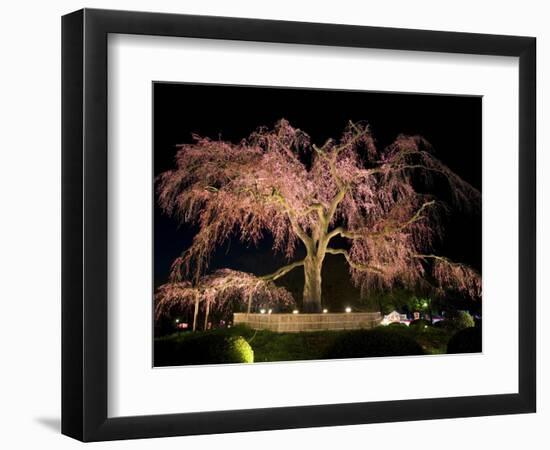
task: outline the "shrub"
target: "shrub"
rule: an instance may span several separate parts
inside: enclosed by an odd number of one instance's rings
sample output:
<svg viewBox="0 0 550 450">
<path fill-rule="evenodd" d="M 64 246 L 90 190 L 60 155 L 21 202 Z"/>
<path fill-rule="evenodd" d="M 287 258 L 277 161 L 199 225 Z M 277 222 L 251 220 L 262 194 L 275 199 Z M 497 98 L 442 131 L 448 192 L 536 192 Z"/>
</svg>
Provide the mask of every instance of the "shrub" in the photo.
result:
<svg viewBox="0 0 550 450">
<path fill-rule="evenodd" d="M 405 323 L 395 322 L 391 323 L 386 326 L 392 328 L 396 328 L 401 329 L 399 328 L 407 329 L 408 327 Z"/>
<path fill-rule="evenodd" d="M 439 328 L 444 329 L 450 332 L 455 332 L 463 329 L 473 327 L 477 325 L 473 317 L 466 311 L 458 311 L 450 317 L 446 319 L 437 322 L 432 326 Z"/>
<path fill-rule="evenodd" d="M 447 347 L 447 354 L 470 353 L 477 353 L 482 351 L 482 339 L 481 328 L 475 327 L 469 327 L 457 332 L 449 341 Z"/>
<path fill-rule="evenodd" d="M 423 319 L 417 319 L 419 320 L 415 320 L 410 323 L 409 326 L 411 329 L 420 330 L 425 328 L 426 327 L 430 327 L 431 325 L 431 323 L 430 322 Z"/>
<path fill-rule="evenodd" d="M 242 336 L 227 336 L 216 334 L 210 334 L 206 335 L 198 335 L 179 340 L 175 339 L 167 339 L 155 341 L 155 366 L 179 365 L 215 364 L 224 363 L 252 363 L 254 360 L 254 354 L 252 348 Z"/>
<path fill-rule="evenodd" d="M 450 320 L 450 328 L 457 330 L 460 330 L 476 326 L 475 325 L 475 322 L 473 317 L 466 311 L 457 311 Z"/>
<path fill-rule="evenodd" d="M 424 353 L 421 347 L 412 339 L 390 328 L 382 329 L 381 328 L 370 330 L 361 330 L 351 331 L 338 337 L 326 353 L 326 358 L 355 358 L 366 357 L 389 356 L 420 355 Z"/>
</svg>

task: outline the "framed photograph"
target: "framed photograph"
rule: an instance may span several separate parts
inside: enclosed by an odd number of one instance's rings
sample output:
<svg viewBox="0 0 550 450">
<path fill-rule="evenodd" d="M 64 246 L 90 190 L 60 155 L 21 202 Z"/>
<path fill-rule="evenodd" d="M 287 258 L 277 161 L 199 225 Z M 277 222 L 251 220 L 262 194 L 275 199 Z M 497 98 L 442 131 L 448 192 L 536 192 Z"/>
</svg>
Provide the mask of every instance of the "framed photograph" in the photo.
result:
<svg viewBox="0 0 550 450">
<path fill-rule="evenodd" d="M 83 441 L 93 441 L 536 412 L 535 230 L 536 38 L 229 18 L 83 9 L 62 18 L 62 183 L 62 252 L 62 433 Z"/>
</svg>

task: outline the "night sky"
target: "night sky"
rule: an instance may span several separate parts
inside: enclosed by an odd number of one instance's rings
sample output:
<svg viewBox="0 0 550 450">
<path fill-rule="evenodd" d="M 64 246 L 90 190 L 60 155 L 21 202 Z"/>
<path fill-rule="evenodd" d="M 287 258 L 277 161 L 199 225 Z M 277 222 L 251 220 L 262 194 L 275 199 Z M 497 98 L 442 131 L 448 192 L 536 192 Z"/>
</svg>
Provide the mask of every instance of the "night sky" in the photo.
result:
<svg viewBox="0 0 550 450">
<path fill-rule="evenodd" d="M 246 137 L 259 126 L 270 126 L 283 117 L 293 126 L 307 132 L 315 144 L 322 144 L 330 137 L 339 138 L 348 121 L 368 121 L 379 148 L 387 146 L 401 133 L 423 135 L 434 147 L 436 156 L 460 176 L 481 191 L 481 127 L 482 97 L 472 97 L 412 94 L 374 93 L 363 91 L 346 91 L 161 83 L 155 83 L 153 87 L 154 175 L 173 168 L 176 145 L 191 142 L 191 133 L 237 142 Z M 155 202 L 154 231 L 154 287 L 166 282 L 171 262 L 189 246 L 195 230 L 187 225 L 180 225 L 173 219 L 162 214 Z M 468 264 L 481 272 L 481 215 L 470 216 L 456 214 L 449 216 L 444 243 L 437 249 L 438 253 Z M 226 267 L 260 274 L 269 273 L 285 263 L 284 259 L 271 253 L 269 239 L 258 248 L 245 248 L 234 238 L 229 245 L 224 245 L 212 258 L 211 269 Z M 336 308 L 360 295 L 349 282 L 349 273 L 342 257 L 328 255 L 323 270 L 323 303 Z M 300 302 L 303 279 L 302 270 L 296 269 L 281 280 Z"/>
</svg>

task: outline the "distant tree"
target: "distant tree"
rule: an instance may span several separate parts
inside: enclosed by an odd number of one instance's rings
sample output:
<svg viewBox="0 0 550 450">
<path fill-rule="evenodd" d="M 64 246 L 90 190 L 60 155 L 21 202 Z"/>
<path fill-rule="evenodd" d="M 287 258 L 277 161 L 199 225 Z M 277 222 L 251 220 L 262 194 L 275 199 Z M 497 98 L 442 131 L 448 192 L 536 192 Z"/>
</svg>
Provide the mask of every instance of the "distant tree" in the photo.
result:
<svg viewBox="0 0 550 450">
<path fill-rule="evenodd" d="M 329 139 L 321 146 L 314 145 L 307 134 L 293 127 L 285 120 L 280 120 L 273 129 L 260 128 L 238 144 L 194 135 L 194 143 L 180 145 L 175 160 L 175 168 L 161 174 L 157 180 L 158 202 L 163 211 L 181 221 L 197 224 L 199 229 L 190 247 L 175 261 L 171 276 L 172 281 L 179 281 L 187 277 L 199 277 L 206 272 L 212 252 L 232 235 L 237 236 L 245 243 L 258 244 L 269 232 L 273 238 L 273 251 L 283 253 L 291 263 L 259 279 L 273 282 L 298 266 L 304 269 L 303 308 L 304 312 L 319 312 L 321 308 L 321 270 L 327 254 L 343 256 L 348 263 L 353 283 L 363 288 L 387 288 L 397 285 L 408 287 L 424 283 L 428 276 L 441 289 L 448 287 L 476 296 L 481 294 L 480 276 L 468 266 L 454 262 L 434 253 L 434 241 L 441 236 L 443 203 L 423 192 L 430 183 L 445 183 L 452 197 L 451 204 L 462 210 L 480 207 L 480 196 L 478 191 L 454 173 L 433 155 L 430 145 L 422 137 L 399 135 L 393 144 L 382 150 L 377 149 L 368 124 L 349 123 L 339 140 Z M 299 244 L 305 249 L 305 258 L 293 261 Z M 334 247 L 334 242 L 346 243 Z"/>
<path fill-rule="evenodd" d="M 414 295 L 408 299 L 407 306 L 410 311 L 416 312 L 420 312 L 425 313 L 430 310 L 432 301 L 429 297 L 421 297 Z"/>
</svg>

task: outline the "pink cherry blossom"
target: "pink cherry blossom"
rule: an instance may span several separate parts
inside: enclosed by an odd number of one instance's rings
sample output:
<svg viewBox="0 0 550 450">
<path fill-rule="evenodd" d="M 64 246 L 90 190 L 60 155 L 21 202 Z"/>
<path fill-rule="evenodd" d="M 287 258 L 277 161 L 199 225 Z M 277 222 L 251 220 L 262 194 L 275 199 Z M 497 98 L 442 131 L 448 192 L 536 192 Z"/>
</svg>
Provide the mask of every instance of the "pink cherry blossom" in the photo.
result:
<svg viewBox="0 0 550 450">
<path fill-rule="evenodd" d="M 163 173 L 157 179 L 158 202 L 163 211 L 183 222 L 197 224 L 199 229 L 191 245 L 172 265 L 171 280 L 176 284 L 190 278 L 198 280 L 207 274 L 211 255 L 218 246 L 234 235 L 244 243 L 256 245 L 269 233 L 273 238 L 273 251 L 284 254 L 290 263 L 272 274 L 262 274 L 254 279 L 272 282 L 297 267 L 303 267 L 305 277 L 303 311 L 313 312 L 321 310 L 321 267 L 327 254 L 342 255 L 348 263 L 353 282 L 364 289 L 374 287 L 390 289 L 394 285 L 418 286 L 432 281 L 438 289 L 452 288 L 474 297 L 481 295 L 481 277 L 471 268 L 434 254 L 435 245 L 442 237 L 442 216 L 446 209 L 479 210 L 481 206 L 480 193 L 437 159 L 429 143 L 423 137 L 399 135 L 393 144 L 384 149 L 377 148 L 367 123 L 349 123 L 339 139 L 330 139 L 320 146 L 314 144 L 309 136 L 282 119 L 272 129 L 261 127 L 239 143 L 194 136 L 194 143 L 178 146 L 174 169 Z M 429 187 L 433 183 L 445 183 L 451 198 L 446 204 L 417 186 Z M 298 246 L 305 248 L 306 258 L 294 260 Z M 335 247 L 334 241 L 347 244 Z"/>
</svg>

